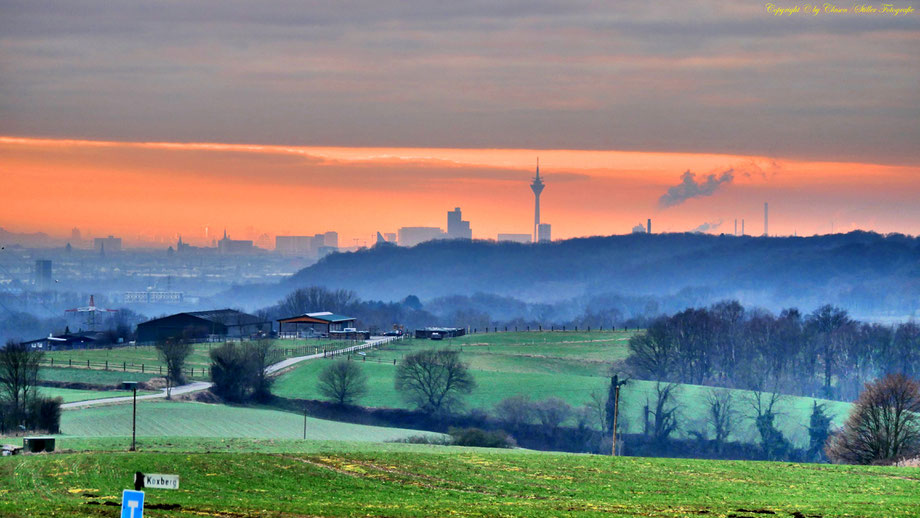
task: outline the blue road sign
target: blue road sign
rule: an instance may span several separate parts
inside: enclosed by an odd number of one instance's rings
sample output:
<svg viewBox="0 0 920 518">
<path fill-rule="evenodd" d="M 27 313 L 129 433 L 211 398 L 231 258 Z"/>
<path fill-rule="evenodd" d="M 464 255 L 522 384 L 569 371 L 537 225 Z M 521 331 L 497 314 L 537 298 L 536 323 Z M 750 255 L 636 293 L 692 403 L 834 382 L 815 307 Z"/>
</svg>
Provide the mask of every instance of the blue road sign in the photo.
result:
<svg viewBox="0 0 920 518">
<path fill-rule="evenodd" d="M 121 518 L 142 518 L 143 516 L 144 491 L 124 490 L 121 513 Z"/>
</svg>

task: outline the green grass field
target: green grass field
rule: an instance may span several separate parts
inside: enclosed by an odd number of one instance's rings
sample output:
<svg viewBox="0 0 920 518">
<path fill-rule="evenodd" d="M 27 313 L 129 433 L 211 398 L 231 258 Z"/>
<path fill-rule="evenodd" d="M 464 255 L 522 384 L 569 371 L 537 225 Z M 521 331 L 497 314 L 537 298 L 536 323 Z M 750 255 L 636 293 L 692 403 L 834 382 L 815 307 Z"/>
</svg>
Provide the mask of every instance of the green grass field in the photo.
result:
<svg viewBox="0 0 920 518">
<path fill-rule="evenodd" d="M 134 471 L 179 474 L 180 490 L 146 490 L 145 516 L 264 516 L 283 517 L 306 516 L 525 516 L 762 517 L 916 517 L 920 495 L 920 476 L 914 468 L 897 468 L 636 458 L 556 454 L 506 453 L 456 450 L 445 456 L 443 447 L 426 452 L 386 448 L 381 451 L 332 448 L 318 453 L 114 453 L 34 455 L 0 458 L 0 515 L 11 518 L 42 516 L 116 516 L 122 490 L 131 487 Z"/>
<path fill-rule="evenodd" d="M 148 381 L 157 376 L 154 374 L 144 374 L 137 372 L 107 371 L 101 370 L 92 370 L 76 368 L 49 368 L 39 368 L 39 379 L 43 380 L 63 382 L 76 382 L 103 385 L 108 385 L 119 384 L 123 381 Z"/>
<path fill-rule="evenodd" d="M 445 341 L 414 340 L 388 345 L 380 350 L 368 351 L 367 356 L 355 355 L 351 359 L 362 367 L 368 377 L 369 393 L 358 402 L 364 406 L 401 408 L 409 406 L 394 388 L 394 361 L 413 351 L 433 347 L 449 347 L 462 351 L 462 357 L 469 365 L 478 386 L 465 400 L 467 407 L 489 409 L 506 397 L 523 395 L 535 400 L 558 396 L 573 406 L 579 407 L 591 402 L 593 392 L 605 396 L 609 385 L 608 369 L 626 356 L 628 339 L 634 333 L 618 332 L 601 332 L 579 333 L 570 332 L 508 333 L 470 335 Z M 283 398 L 323 399 L 317 388 L 318 374 L 329 360 L 316 360 L 302 365 L 280 377 L 272 391 Z M 785 397 L 778 407 L 777 425 L 791 441 L 799 445 L 807 443 L 807 424 L 814 400 L 810 398 Z M 654 382 L 633 380 L 621 392 L 621 416 L 625 431 L 641 432 L 646 401 L 654 402 Z M 709 387 L 682 385 L 677 395 L 683 417 L 704 415 Z M 737 389 L 734 393 L 741 423 L 730 439 L 752 441 L 757 437 L 752 420 L 742 417 L 752 411 L 747 399 L 753 394 Z M 850 405 L 846 403 L 819 400 L 835 418 L 837 426 L 845 420 Z M 687 438 L 689 432 L 703 427 L 705 423 L 681 418 L 682 427 L 676 435 Z"/>
<path fill-rule="evenodd" d="M 40 395 L 44 397 L 54 398 L 59 397 L 66 403 L 105 398 L 110 398 L 126 396 L 130 396 L 134 393 L 130 391 L 109 391 L 87 390 L 67 389 L 52 387 L 39 387 L 38 390 Z M 138 391 L 138 395 L 144 395 L 155 393 L 150 391 Z"/>
<path fill-rule="evenodd" d="M 277 410 L 186 402 L 139 402 L 137 409 L 137 435 L 142 438 L 203 437 L 228 438 L 295 439 L 303 437 L 304 420 L 302 415 Z M 111 405 L 62 412 L 61 431 L 63 436 L 98 437 L 131 436 L 132 405 Z M 414 435 L 428 435 L 424 432 L 394 428 L 376 427 L 307 418 L 307 438 L 322 440 L 365 441 L 383 441 L 399 439 Z M 62 448 L 66 441 L 66 437 L 62 437 Z"/>
<path fill-rule="evenodd" d="M 76 379 L 58 381 L 79 381 L 90 383 L 106 384 L 127 379 L 145 380 L 160 375 L 161 368 L 165 373 L 165 365 L 159 360 L 156 349 L 152 346 L 125 346 L 112 348 L 64 350 L 45 353 L 43 373 L 52 370 L 50 363 L 53 359 L 54 372 L 60 376 L 62 371 L 78 371 L 68 374 Z M 324 347 L 345 347 L 353 344 L 340 341 L 320 340 L 273 340 L 272 345 L 277 352 L 278 360 L 300 353 L 291 349 L 306 346 L 310 355 L 317 349 L 320 353 Z M 186 360 L 186 369 L 196 369 L 190 379 L 206 379 L 210 362 L 209 353 L 211 349 L 222 344 L 207 343 L 193 344 L 193 351 Z M 137 372 L 143 364 L 144 373 Z M 86 367 L 86 361 L 90 362 L 91 369 Z M 109 371 L 103 370 L 107 364 Z"/>
</svg>

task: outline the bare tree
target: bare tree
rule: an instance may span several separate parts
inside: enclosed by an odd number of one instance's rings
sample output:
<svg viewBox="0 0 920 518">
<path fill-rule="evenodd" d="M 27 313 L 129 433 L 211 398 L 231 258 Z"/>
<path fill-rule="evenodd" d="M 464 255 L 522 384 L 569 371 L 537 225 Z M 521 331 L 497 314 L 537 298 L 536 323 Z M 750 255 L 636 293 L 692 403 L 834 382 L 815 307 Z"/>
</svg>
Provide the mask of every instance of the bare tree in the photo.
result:
<svg viewBox="0 0 920 518">
<path fill-rule="evenodd" d="M 775 460 L 783 457 L 788 452 L 790 445 L 788 441 L 776 427 L 774 421 L 777 416 L 776 405 L 785 398 L 775 391 L 767 393 L 760 391 L 755 391 L 750 394 L 748 401 L 753 411 L 750 417 L 755 421 L 755 425 L 761 437 L 763 453 L 768 460 Z"/>
<path fill-rule="evenodd" d="M 720 451 L 731 433 L 735 423 L 736 410 L 734 408 L 734 400 L 731 391 L 724 389 L 712 389 L 708 392 L 706 400 L 708 407 L 707 419 L 713 430 L 713 437 L 716 443 L 717 447 Z"/>
<path fill-rule="evenodd" d="M 397 367 L 395 378 L 395 387 L 408 401 L 417 405 L 421 410 L 430 413 L 448 412 L 459 403 L 459 397 L 463 394 L 469 394 L 475 387 L 475 382 L 465 363 L 461 362 L 457 351 L 442 349 L 429 349 L 406 355 Z"/>
<path fill-rule="evenodd" d="M 654 417 L 653 426 L 651 433 L 656 442 L 660 444 L 664 443 L 673 432 L 678 429 L 677 418 L 678 406 L 674 400 L 678 389 L 678 385 L 673 383 L 662 384 L 661 382 L 656 382 L 655 393 L 656 399 L 653 407 L 649 406 L 647 401 L 647 407 L 650 414 Z"/>
<path fill-rule="evenodd" d="M 340 359 L 329 364 L 321 371 L 318 381 L 318 389 L 323 396 L 339 404 L 350 404 L 359 399 L 367 393 L 367 376 L 356 362 Z"/>
<path fill-rule="evenodd" d="M 155 346 L 159 359 L 167 366 L 167 398 L 171 398 L 171 390 L 173 386 L 184 384 L 186 380 L 184 374 L 183 369 L 187 358 L 193 350 L 193 346 L 184 339 L 176 340 L 171 339 L 159 342 Z"/>
<path fill-rule="evenodd" d="M 597 391 L 592 391 L 590 395 L 590 400 L 587 404 L 590 408 L 593 417 L 598 425 L 598 429 L 604 431 L 608 431 L 608 423 L 612 423 L 612 416 L 608 416 L 608 404 L 609 396 Z"/>
<path fill-rule="evenodd" d="M 352 291 L 342 289 L 333 291 L 322 287 L 312 286 L 299 289 L 289 294 L 279 302 L 280 309 L 288 315 L 299 315 L 314 311 L 325 311 L 340 312 L 345 311 L 347 307 L 357 301 L 357 295 Z"/>
<path fill-rule="evenodd" d="M 666 379 L 672 372 L 674 363 L 676 359 L 676 349 L 670 335 L 667 319 L 662 319 L 657 320 L 650 325 L 645 333 L 632 336 L 628 342 L 629 356 L 626 362 L 640 379 L 652 379 L 658 381 Z"/>
<path fill-rule="evenodd" d="M 495 405 L 494 412 L 497 418 L 506 424 L 510 431 L 519 430 L 523 425 L 528 423 L 533 419 L 534 413 L 534 403 L 526 396 L 514 396 L 503 399 Z"/>
<path fill-rule="evenodd" d="M 835 462 L 862 464 L 888 462 L 910 457 L 920 453 L 920 383 L 901 374 L 893 374 L 866 386 L 853 406 L 849 417 L 841 430 L 829 439 L 825 451 L 828 457 Z"/>
<path fill-rule="evenodd" d="M 0 396 L 9 401 L 11 416 L 7 418 L 18 425 L 25 419 L 30 403 L 35 399 L 39 365 L 43 353 L 17 341 L 9 340 L 0 351 Z"/>
<path fill-rule="evenodd" d="M 542 425 L 545 433 L 549 436 L 554 437 L 560 425 L 573 415 L 573 410 L 571 406 L 563 400 L 557 397 L 551 397 L 538 402 L 534 405 L 535 413 Z"/>
</svg>

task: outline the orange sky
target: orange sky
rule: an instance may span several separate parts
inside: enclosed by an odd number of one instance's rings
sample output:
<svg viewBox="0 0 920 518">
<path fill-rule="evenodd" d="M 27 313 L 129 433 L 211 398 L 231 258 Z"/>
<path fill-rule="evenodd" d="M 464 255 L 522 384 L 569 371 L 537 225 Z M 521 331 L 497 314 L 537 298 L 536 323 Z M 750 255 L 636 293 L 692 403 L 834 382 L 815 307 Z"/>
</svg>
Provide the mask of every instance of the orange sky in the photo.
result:
<svg viewBox="0 0 920 518">
<path fill-rule="evenodd" d="M 542 197 L 543 220 L 552 224 L 554 238 L 626 233 L 650 216 L 655 231 L 689 231 L 702 224 L 723 222 L 714 232 L 732 232 L 734 218 L 745 218 L 747 234 L 763 233 L 763 201 L 771 202 L 771 234 L 810 234 L 859 229 L 920 234 L 920 167 L 855 163 L 812 162 L 753 156 L 615 151 L 306 147 L 200 143 L 140 143 L 0 137 L 0 188 L 4 194 L 0 212 L 0 226 L 9 231 L 69 235 L 71 227 L 79 227 L 84 235 L 121 235 L 129 244 L 172 240 L 180 233 L 188 242 L 203 242 L 206 225 L 212 237 L 226 228 L 232 237 L 255 238 L 259 233 L 305 235 L 331 230 L 339 231 L 341 245 L 371 243 L 374 232 L 395 232 L 400 226 L 446 226 L 446 212 L 458 205 L 471 223 L 475 238 L 493 239 L 498 232 L 530 233 L 532 229 L 533 197 L 528 187 L 537 155 L 547 185 Z M 699 177 L 731 169 L 735 178 L 711 194 L 661 209 L 657 200 L 689 170 Z"/>
</svg>

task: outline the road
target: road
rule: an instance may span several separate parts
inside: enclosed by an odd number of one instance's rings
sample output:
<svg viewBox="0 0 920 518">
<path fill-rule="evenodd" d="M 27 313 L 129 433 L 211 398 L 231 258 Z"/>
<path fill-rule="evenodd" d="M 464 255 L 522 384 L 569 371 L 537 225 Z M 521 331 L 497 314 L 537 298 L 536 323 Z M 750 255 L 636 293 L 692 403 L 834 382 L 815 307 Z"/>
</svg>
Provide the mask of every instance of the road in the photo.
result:
<svg viewBox="0 0 920 518">
<path fill-rule="evenodd" d="M 133 401 L 133 396 L 103 398 L 61 404 L 61 409 L 75 409 L 117 403 L 129 402 Z M 275 374 L 296 364 L 305 361 L 324 357 L 326 353 L 320 353 L 286 359 L 266 367 L 265 372 L 269 374 Z M 171 388 L 171 392 L 173 396 L 210 389 L 213 384 L 209 382 L 195 382 Z M 372 337 L 363 344 L 336 351 L 336 354 L 342 354 L 372 347 L 392 341 L 395 337 Z M 166 389 L 162 389 L 160 393 L 138 396 L 136 400 L 145 400 L 166 398 Z"/>
</svg>

